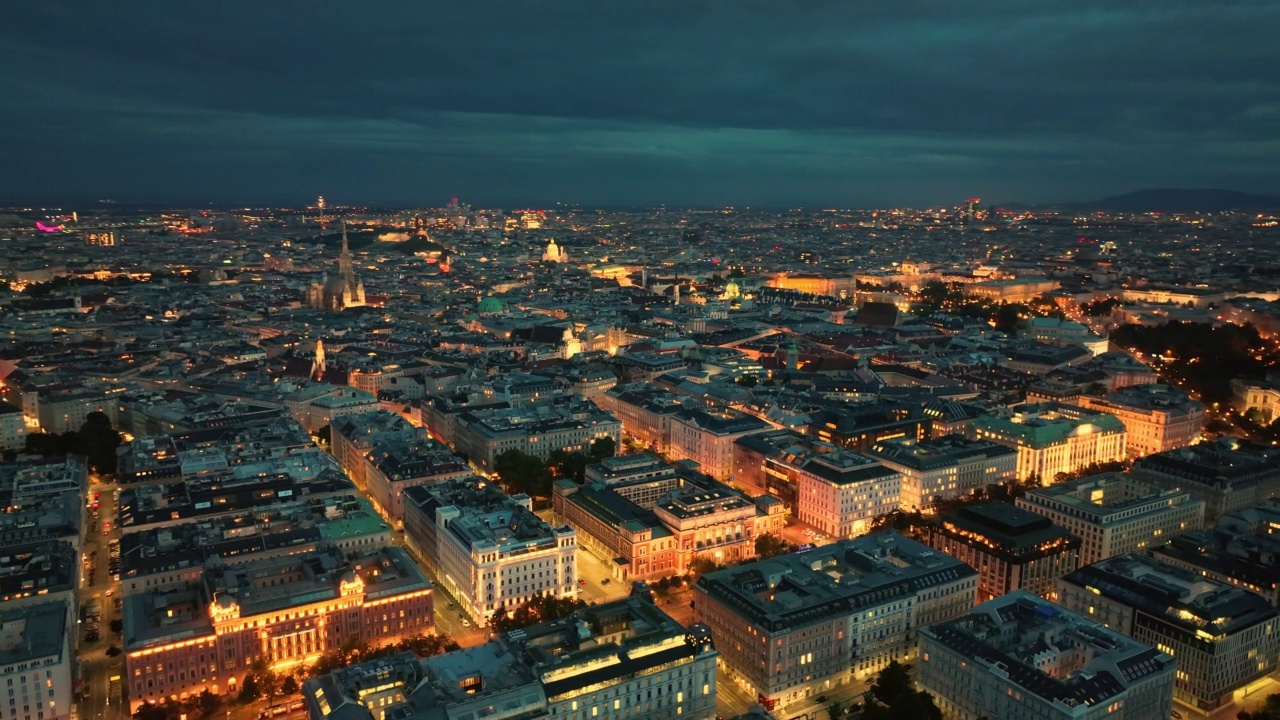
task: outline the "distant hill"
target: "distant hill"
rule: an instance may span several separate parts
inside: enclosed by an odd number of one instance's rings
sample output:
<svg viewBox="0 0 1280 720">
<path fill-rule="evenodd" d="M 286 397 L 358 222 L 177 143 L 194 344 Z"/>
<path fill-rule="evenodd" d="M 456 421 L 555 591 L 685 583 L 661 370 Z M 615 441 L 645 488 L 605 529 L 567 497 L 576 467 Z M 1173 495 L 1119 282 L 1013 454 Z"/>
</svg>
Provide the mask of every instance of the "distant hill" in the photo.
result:
<svg viewBox="0 0 1280 720">
<path fill-rule="evenodd" d="M 1078 211 L 1100 211 L 1122 213 L 1162 212 L 1167 213 L 1216 212 L 1233 210 L 1250 211 L 1280 210 L 1280 196 L 1252 194 L 1221 189 L 1147 189 L 1086 202 L 1055 205 L 1058 209 Z"/>
</svg>

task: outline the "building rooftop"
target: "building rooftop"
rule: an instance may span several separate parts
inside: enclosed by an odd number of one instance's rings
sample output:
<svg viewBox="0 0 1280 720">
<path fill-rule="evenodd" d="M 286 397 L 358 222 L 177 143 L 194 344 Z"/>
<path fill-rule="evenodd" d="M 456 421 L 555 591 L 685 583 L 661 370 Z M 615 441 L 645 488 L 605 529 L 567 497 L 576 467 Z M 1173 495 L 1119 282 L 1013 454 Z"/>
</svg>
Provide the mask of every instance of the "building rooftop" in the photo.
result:
<svg viewBox="0 0 1280 720">
<path fill-rule="evenodd" d="M 838 450 L 833 452 L 815 455 L 802 461 L 800 467 L 813 475 L 838 485 L 842 485 L 879 480 L 896 476 L 898 472 L 886 467 L 872 458 L 847 450 Z"/>
<path fill-rule="evenodd" d="M 1064 529 L 1052 524 L 1048 518 L 1007 503 L 992 502 L 979 505 L 961 507 L 958 511 L 939 517 L 936 522 L 939 530 L 968 544 L 983 546 L 987 551 L 1016 563 L 1026 562 L 1036 558 L 1057 554 L 1080 546 L 1081 540 L 1071 535 Z"/>
<path fill-rule="evenodd" d="M 1133 468 L 1134 473 L 1140 475 L 1147 473 L 1173 477 L 1198 484 L 1225 487 L 1272 478 L 1280 472 L 1280 449 L 1266 447 L 1231 438 L 1223 438 L 1214 442 L 1207 442 L 1146 456 L 1135 461 Z"/>
<path fill-rule="evenodd" d="M 889 531 L 838 542 L 805 551 L 752 562 L 705 574 L 697 582 L 699 588 L 767 632 L 782 632 L 824 621 L 834 615 L 854 613 L 863 607 L 875 606 L 915 594 L 920 589 L 970 576 L 977 576 L 976 571 L 963 563 L 895 532 Z"/>
<path fill-rule="evenodd" d="M 966 616 L 922 628 L 918 632 L 995 673 L 1007 676 L 1009 683 L 1048 702 L 1060 702 L 1069 707 L 1105 705 L 1139 681 L 1154 674 L 1173 670 L 1174 658 L 1023 590 L 1019 590 L 979 605 Z"/>
<path fill-rule="evenodd" d="M 0 668 L 7 668 L 16 664 L 25 664 L 45 658 L 61 659 L 66 648 L 69 629 L 67 625 L 68 614 L 66 603 L 60 600 L 46 603 L 26 605 L 0 610 Z"/>
<path fill-rule="evenodd" d="M 405 490 L 406 500 L 434 522 L 437 508 L 453 508 L 458 512 L 446 520 L 446 528 L 465 548 L 495 549 L 504 554 L 522 552 L 555 545 L 560 536 L 574 532 L 567 526 L 553 527 L 531 511 L 531 500 L 525 495 L 507 496 L 496 486 L 478 477 L 453 479 L 428 485 L 414 486 Z"/>
<path fill-rule="evenodd" d="M 1164 489 L 1129 473 L 1105 473 L 1049 486 L 1029 488 L 1022 502 L 1037 505 L 1060 503 L 1072 509 L 1076 515 L 1095 523 L 1104 523 L 1132 517 L 1134 510 L 1145 507 L 1147 512 L 1158 512 L 1172 505 L 1204 504 L 1185 491 L 1176 489 Z"/>
<path fill-rule="evenodd" d="M 1247 590 L 1222 583 L 1143 555 L 1128 554 L 1111 558 L 1077 569 L 1064 577 L 1063 582 L 1095 590 L 1101 595 L 1141 610 L 1207 640 L 1248 628 L 1276 617 L 1278 613 L 1268 600 Z"/>
<path fill-rule="evenodd" d="M 913 442 L 889 441 L 879 443 L 866 451 L 867 456 L 904 466 L 917 471 L 928 471 L 951 467 L 976 459 L 991 458 L 1016 455 L 1017 450 L 991 441 L 968 439 L 961 435 L 950 435 L 931 441 L 917 443 Z"/>
</svg>

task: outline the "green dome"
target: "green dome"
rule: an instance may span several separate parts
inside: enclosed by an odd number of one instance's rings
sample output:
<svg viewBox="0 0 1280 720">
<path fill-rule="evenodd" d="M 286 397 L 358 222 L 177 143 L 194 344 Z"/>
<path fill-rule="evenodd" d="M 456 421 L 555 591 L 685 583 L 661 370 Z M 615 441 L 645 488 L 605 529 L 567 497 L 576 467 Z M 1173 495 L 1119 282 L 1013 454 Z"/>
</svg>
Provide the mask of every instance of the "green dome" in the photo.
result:
<svg viewBox="0 0 1280 720">
<path fill-rule="evenodd" d="M 495 297 L 490 296 L 482 299 L 478 304 L 477 311 L 481 313 L 499 313 L 504 311 L 505 305 L 502 300 Z"/>
</svg>

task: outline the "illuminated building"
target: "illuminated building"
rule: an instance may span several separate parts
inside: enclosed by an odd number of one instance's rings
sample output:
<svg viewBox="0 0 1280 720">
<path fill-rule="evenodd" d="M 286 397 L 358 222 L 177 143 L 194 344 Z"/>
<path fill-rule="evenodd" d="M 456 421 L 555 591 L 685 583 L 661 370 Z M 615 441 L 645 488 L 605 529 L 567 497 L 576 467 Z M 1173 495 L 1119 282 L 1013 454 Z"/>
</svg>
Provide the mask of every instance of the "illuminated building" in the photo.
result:
<svg viewBox="0 0 1280 720">
<path fill-rule="evenodd" d="M 577 588 L 575 573 L 578 542 L 576 530 L 566 525 L 552 527 L 532 512 L 532 500 L 526 495 L 506 496 L 501 490 L 477 477 L 409 487 L 405 492 L 405 528 L 407 545 L 422 559 L 480 628 L 488 625 L 495 614 L 512 611 L 522 603 L 539 596 L 576 597 Z"/>
<path fill-rule="evenodd" d="M 1110 414 L 1090 414 L 1068 406 L 1043 404 L 1018 406 L 1009 414 L 981 416 L 974 421 L 969 431 L 973 437 L 998 443 L 1018 449 L 1017 478 L 1024 481 L 1034 479 L 1042 483 L 1052 482 L 1059 473 L 1070 473 L 1090 465 L 1124 460 L 1125 456 L 1126 429 L 1122 422 Z"/>
<path fill-rule="evenodd" d="M 432 631 L 432 586 L 401 547 L 388 547 L 349 560 L 336 548 L 293 556 L 273 557 L 230 567 L 213 560 L 197 585 L 174 590 L 133 594 L 125 598 L 123 613 L 126 692 L 133 712 L 146 702 L 180 701 L 206 690 L 219 694 L 236 692 L 252 662 L 260 656 L 274 669 L 283 669 L 314 660 L 352 640 L 375 647 Z"/>
<path fill-rule="evenodd" d="M 68 601 L 63 599 L 15 606 L 9 602 L 0 607 L 0 681 L 7 687 L 9 703 L 0 703 L 0 720 L 70 720 L 73 712 L 73 679 L 79 676 L 73 643 L 80 630 L 69 623 Z"/>
<path fill-rule="evenodd" d="M 343 225 L 341 250 L 338 260 L 338 272 L 335 277 L 329 278 L 327 271 L 320 282 L 312 284 L 307 293 L 307 305 L 313 308 L 332 311 L 339 311 L 353 307 L 361 307 L 366 305 L 365 287 L 355 274 L 353 260 L 349 249 L 346 225 L 344 221 Z"/>
<path fill-rule="evenodd" d="M 1114 415 L 1126 426 L 1126 448 L 1129 454 L 1139 457 L 1187 446 L 1198 440 L 1204 425 L 1205 407 L 1182 391 L 1169 385 L 1152 384 L 1129 386 L 1100 397 L 1089 395 L 1079 396 L 1074 402 L 1087 410 Z"/>
<path fill-rule="evenodd" d="M 471 461 L 490 473 L 494 470 L 496 458 L 505 452 L 515 450 L 544 459 L 548 458 L 553 451 L 588 452 L 595 441 L 602 438 L 612 438 L 615 448 L 621 446 L 622 423 L 587 400 L 571 404 L 548 406 L 540 406 L 535 409 L 512 409 L 495 407 L 509 403 L 494 404 L 490 409 L 474 407 L 457 415 L 452 437 L 459 453 L 465 454 Z"/>
<path fill-rule="evenodd" d="M 671 442 L 669 453 L 672 458 L 678 460 L 691 460 L 697 463 L 701 472 L 723 481 L 733 477 L 733 443 L 740 437 L 768 429 L 769 425 L 762 420 L 738 411 L 728 409 L 692 408 L 687 407 L 671 416 Z"/>
<path fill-rule="evenodd" d="M 804 273 L 779 273 L 766 279 L 765 283 L 767 287 L 788 290 L 816 295 L 823 295 L 837 297 L 847 297 L 852 296 L 856 288 L 856 283 L 853 275 L 808 272 Z"/>
<path fill-rule="evenodd" d="M 653 509 L 659 500 L 679 487 L 680 483 L 675 467 L 650 453 L 635 453 L 635 454 L 615 456 L 587 466 L 584 473 L 584 484 L 600 483 L 610 488 L 628 500 L 646 509 Z"/>
<path fill-rule="evenodd" d="M 596 401 L 600 407 L 620 420 L 625 434 L 657 452 L 664 453 L 670 451 L 672 418 L 686 406 L 687 399 L 647 384 L 619 385 L 603 393 Z M 684 367 L 684 362 L 677 357 L 679 367 Z M 689 402 L 688 406 L 693 407 L 695 403 Z"/>
<path fill-rule="evenodd" d="M 503 634 L 482 645 L 422 659 L 408 653 L 340 669 L 305 682 L 302 691 L 311 720 L 379 720 L 388 716 L 403 720 L 437 720 L 478 716 L 490 720 L 528 720 L 535 717 L 562 720 L 666 720 L 670 718 L 713 719 L 717 692 L 716 650 L 705 626 L 683 627 L 640 593 L 629 598 L 581 609 L 571 616 Z"/>
<path fill-rule="evenodd" d="M 1128 303 L 1170 304 L 1201 309 L 1224 302 L 1228 296 L 1225 291 L 1203 288 L 1148 285 L 1139 287 L 1127 288 L 1123 289 L 1123 300 Z"/>
<path fill-rule="evenodd" d="M 734 484 L 752 495 L 768 494 L 779 499 L 789 508 L 795 508 L 797 500 L 796 468 L 802 460 L 813 454 L 833 451 L 837 447 L 791 430 L 767 431 L 744 436 L 737 439 L 734 444 Z"/>
<path fill-rule="evenodd" d="M 654 502 L 648 502 L 652 490 L 636 493 L 639 486 L 668 484 L 668 479 L 630 481 L 607 486 L 599 481 L 580 486 L 568 479 L 557 480 L 553 487 L 553 507 L 556 515 L 578 531 L 581 543 L 614 570 L 614 577 L 621 580 L 662 578 L 686 573 L 695 559 L 701 558 L 724 564 L 756 557 L 755 541 L 764 534 L 780 535 L 787 521 L 786 506 L 771 496 L 748 497 L 707 476 L 685 470 L 674 479 L 677 485 Z"/>
<path fill-rule="evenodd" d="M 803 460 L 795 469 L 797 503 L 794 512 L 801 522 L 807 523 L 836 538 L 851 538 L 865 533 L 875 518 L 897 510 L 900 504 L 901 474 L 868 457 L 844 450 L 816 455 Z"/>
<path fill-rule="evenodd" d="M 964 616 L 919 629 L 920 660 L 915 667 L 916 682 L 933 697 L 944 718 L 997 718 L 1004 720 L 1144 720 L 1171 717 L 1175 667 L 1178 663 L 1169 654 L 1028 592 L 1017 591 L 971 608 Z"/>
<path fill-rule="evenodd" d="M 84 233 L 85 240 L 89 245 L 105 247 L 114 247 L 118 242 L 118 233 L 113 230 L 91 230 Z"/>
<path fill-rule="evenodd" d="M 1165 488 L 1182 489 L 1205 502 L 1205 524 L 1211 524 L 1224 514 L 1265 503 L 1270 496 L 1280 494 L 1280 449 L 1258 445 L 1230 437 L 1146 456 L 1135 461 L 1132 470 L 1134 475 Z"/>
<path fill-rule="evenodd" d="M 866 451 L 867 456 L 902 474 L 900 506 L 904 511 L 920 511 L 940 500 L 953 500 L 994 483 L 1000 483 L 1012 478 L 1016 470 L 1017 451 L 995 442 L 967 439 L 960 435 L 952 435 L 921 443 L 897 440 L 879 443 Z"/>
<path fill-rule="evenodd" d="M 265 558 L 313 552 L 332 545 L 351 557 L 391 543 L 392 529 L 376 512 L 367 500 L 353 495 L 320 498 L 306 497 L 287 502 L 263 504 L 236 514 L 123 534 L 120 539 L 120 572 L 121 590 L 124 594 L 177 589 L 200 580 L 208 560 L 217 556 L 227 565 L 238 565 Z"/>
<path fill-rule="evenodd" d="M 1150 556 L 1164 563 L 1189 570 L 1204 577 L 1249 590 L 1265 598 L 1274 605 L 1280 606 L 1280 564 L 1276 560 L 1280 555 L 1280 499 L 1272 498 L 1266 505 L 1237 511 L 1222 516 L 1214 528 L 1189 532 L 1173 537 L 1164 545 L 1152 547 L 1148 552 Z"/>
<path fill-rule="evenodd" d="M 1141 555 L 1134 554 L 1115 557 L 1083 567 L 1060 580 L 1061 604 L 1106 626 L 1171 655 L 1177 664 L 1174 700 L 1194 717 L 1206 717 L 1232 702 L 1232 692 L 1276 670 L 1280 639 L 1276 609 L 1264 598 L 1246 590 L 1227 585 Z"/>
<path fill-rule="evenodd" d="M 543 262 L 562 263 L 568 262 L 568 253 L 552 239 L 544 251 L 542 258 Z"/>
<path fill-rule="evenodd" d="M 914 662 L 917 655 L 916 628 L 962 615 L 973 607 L 978 573 L 962 563 L 893 532 L 885 532 L 703 574 L 695 585 L 694 620 L 708 625 L 722 658 L 722 671 L 767 708 L 793 705 L 871 676 L 891 661 Z"/>
<path fill-rule="evenodd" d="M 868 402 L 838 406 L 816 414 L 810 427 L 810 433 L 819 440 L 860 452 L 880 442 L 902 438 L 922 440 L 931 422 L 917 408 L 898 403 L 882 402 Z"/>
<path fill-rule="evenodd" d="M 1252 381 L 1236 378 L 1231 380 L 1232 399 L 1230 405 L 1242 414 L 1257 413 L 1264 425 L 1269 424 L 1280 417 L 1280 384 L 1270 381 Z"/>
<path fill-rule="evenodd" d="M 964 285 L 964 292 L 966 296 L 979 299 L 1010 303 L 1025 302 L 1045 293 L 1058 289 L 1059 285 L 1058 281 L 1041 277 L 1025 277 L 1027 278 L 992 280 Z"/>
<path fill-rule="evenodd" d="M 1109 473 L 1044 487 L 1031 488 L 1015 502 L 1017 506 L 1045 517 L 1081 539 L 1081 564 L 1089 564 L 1117 555 L 1148 550 L 1179 534 L 1201 528 L 1204 520 L 1204 502 L 1183 490 L 1156 486 L 1130 474 Z"/>
<path fill-rule="evenodd" d="M 1058 579 L 1080 566 L 1080 540 L 1041 516 L 1005 503 L 993 502 L 980 505 L 961 507 L 958 511 L 941 516 L 926 527 L 927 542 L 933 547 L 978 570 L 980 574 L 977 601 L 981 602 L 1021 589 L 1051 599 L 1055 598 Z"/>
</svg>

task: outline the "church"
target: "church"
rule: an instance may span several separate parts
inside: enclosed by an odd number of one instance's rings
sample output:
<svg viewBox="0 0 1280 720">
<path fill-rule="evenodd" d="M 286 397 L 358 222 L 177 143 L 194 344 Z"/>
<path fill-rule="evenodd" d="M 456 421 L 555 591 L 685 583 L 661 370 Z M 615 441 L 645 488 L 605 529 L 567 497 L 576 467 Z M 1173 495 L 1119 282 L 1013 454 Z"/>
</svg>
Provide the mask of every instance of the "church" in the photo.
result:
<svg viewBox="0 0 1280 720">
<path fill-rule="evenodd" d="M 568 253 L 552 239 L 546 248 L 542 257 L 543 262 L 548 262 L 561 263 L 568 262 Z"/>
<path fill-rule="evenodd" d="M 343 226 L 341 251 L 338 262 L 338 274 L 331 278 L 326 271 L 319 283 L 313 283 L 307 292 L 307 305 L 313 308 L 334 311 L 340 311 L 347 308 L 366 306 L 365 288 L 355 274 L 353 262 L 348 243 L 347 229 L 344 221 Z"/>
</svg>

